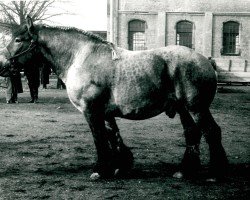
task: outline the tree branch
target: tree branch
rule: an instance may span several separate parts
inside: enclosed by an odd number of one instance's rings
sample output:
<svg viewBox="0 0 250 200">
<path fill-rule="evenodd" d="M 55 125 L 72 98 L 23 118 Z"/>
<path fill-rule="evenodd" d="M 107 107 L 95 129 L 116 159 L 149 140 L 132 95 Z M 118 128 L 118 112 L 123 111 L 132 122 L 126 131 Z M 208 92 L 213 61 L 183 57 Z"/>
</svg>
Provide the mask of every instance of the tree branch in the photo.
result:
<svg viewBox="0 0 250 200">
<path fill-rule="evenodd" d="M 9 6 L 8 6 L 5 4 L 1 2 L 0 5 L 4 10 L 9 10 L 14 13 L 18 15 L 17 11 L 13 8 L 12 8 Z"/>
<path fill-rule="evenodd" d="M 46 0 L 42 1 L 38 0 L 22 0 L 18 1 L 12 0 L 7 3 L 0 0 L 0 9 L 1 15 L 7 19 L 10 24 L 22 24 L 25 20 L 26 16 L 29 15 L 34 21 L 41 20 L 45 20 L 50 21 L 47 19 L 57 16 L 66 14 L 70 14 L 65 12 L 64 10 L 63 13 L 47 14 L 48 10 L 52 8 L 52 4 L 56 2 L 56 0 Z"/>
<path fill-rule="evenodd" d="M 34 13 L 36 7 L 38 5 L 39 1 L 35 1 L 34 3 L 30 9 L 29 14 L 28 11 L 27 12 L 29 16 L 33 16 L 33 13 Z M 30 1 L 31 2 L 31 1 Z M 28 10 L 28 9 L 27 10 Z"/>
<path fill-rule="evenodd" d="M 60 13 L 58 14 L 52 14 L 46 17 L 45 15 L 44 15 L 39 18 L 36 19 L 38 20 L 46 20 L 53 17 L 63 15 L 68 13 Z"/>
<path fill-rule="evenodd" d="M 19 4 L 15 1 L 10 2 L 13 4 L 17 12 L 16 14 L 19 15 L 21 11 L 21 9 L 20 5 L 17 5 Z M 20 2 L 21 4 L 21 1 Z M 14 9 L 13 8 L 13 10 L 14 10 Z"/>
<path fill-rule="evenodd" d="M 40 14 L 44 7 L 44 4 L 45 6 L 48 1 L 43 1 L 39 8 L 38 9 L 32 17 L 32 18 L 35 22 L 36 19 Z"/>
<path fill-rule="evenodd" d="M 12 14 L 11 16 L 11 12 L 10 14 L 7 8 L 6 10 L 6 6 L 4 4 L 0 3 L 0 5 L 2 8 L 2 10 L 7 17 L 10 22 L 12 21 L 14 23 L 18 24 L 16 21 L 14 16 Z"/>
</svg>

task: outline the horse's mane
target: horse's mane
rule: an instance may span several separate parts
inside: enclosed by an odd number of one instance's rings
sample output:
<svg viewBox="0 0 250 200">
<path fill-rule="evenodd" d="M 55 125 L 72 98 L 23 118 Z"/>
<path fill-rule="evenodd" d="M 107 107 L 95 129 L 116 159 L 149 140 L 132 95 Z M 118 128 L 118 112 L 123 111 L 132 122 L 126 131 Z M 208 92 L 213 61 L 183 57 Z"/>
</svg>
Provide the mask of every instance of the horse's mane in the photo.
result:
<svg viewBox="0 0 250 200">
<path fill-rule="evenodd" d="M 110 45 L 112 43 L 105 40 L 99 36 L 90 32 L 73 27 L 61 26 L 53 26 L 42 24 L 38 25 L 36 25 L 34 26 L 40 28 L 38 29 L 47 28 L 53 30 L 61 30 L 70 33 L 78 33 L 82 34 L 86 36 L 90 39 L 95 41 L 98 42 Z M 26 31 L 27 31 L 27 26 L 23 25 L 25 26 L 20 26 L 16 29 L 14 30 L 13 35 L 18 35 Z"/>
<path fill-rule="evenodd" d="M 98 44 L 102 44 L 106 45 L 112 50 L 113 58 L 113 59 L 117 59 L 118 58 L 116 54 L 116 48 L 113 43 L 110 42 L 105 40 L 99 36 L 87 31 L 82 30 L 74 27 L 56 26 L 51 26 L 43 24 L 39 24 L 41 25 L 36 25 L 35 28 L 36 30 L 36 27 L 41 30 L 42 29 L 57 30 L 69 33 L 76 33 L 85 36 L 92 41 L 93 41 Z M 17 29 L 15 31 L 13 34 L 13 35 L 17 35 L 22 33 L 28 30 L 26 25 L 23 26 L 21 26 Z"/>
<path fill-rule="evenodd" d="M 72 33 L 78 33 L 83 35 L 87 37 L 93 41 L 109 45 L 114 45 L 110 42 L 109 42 L 97 35 L 87 31 L 73 27 L 61 26 L 52 26 L 46 25 L 42 24 L 44 25 L 38 25 L 38 27 L 43 28 L 47 28 L 53 30 L 53 29 L 56 30 L 61 30 L 65 32 Z"/>
</svg>

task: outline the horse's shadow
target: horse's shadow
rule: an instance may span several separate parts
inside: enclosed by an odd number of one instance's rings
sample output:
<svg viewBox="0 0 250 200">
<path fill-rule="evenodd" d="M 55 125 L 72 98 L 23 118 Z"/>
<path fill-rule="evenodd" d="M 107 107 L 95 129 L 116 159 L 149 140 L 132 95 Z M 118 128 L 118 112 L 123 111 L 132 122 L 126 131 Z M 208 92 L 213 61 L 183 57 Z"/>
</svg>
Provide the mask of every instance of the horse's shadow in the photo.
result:
<svg viewBox="0 0 250 200">
<path fill-rule="evenodd" d="M 161 162 L 160 162 L 153 165 L 138 165 L 130 172 L 128 177 L 126 178 L 133 179 L 165 179 L 169 178 L 174 179 L 173 176 L 174 173 L 180 170 L 180 166 L 177 164 Z M 239 163 L 235 164 L 229 164 L 228 169 L 224 169 L 227 171 L 225 177 L 222 179 L 220 179 L 220 182 L 249 182 L 250 178 L 249 167 L 250 169 L 250 163 Z M 201 169 L 196 173 L 189 177 L 185 177 L 184 180 L 190 180 L 197 183 L 202 183 L 209 178 L 210 178 L 209 168 L 208 164 L 201 167 Z"/>
<path fill-rule="evenodd" d="M 143 180 L 164 179 L 164 180 L 169 179 L 176 179 L 172 177 L 174 173 L 180 170 L 180 166 L 178 164 L 172 163 L 159 162 L 154 164 L 135 164 L 134 168 L 129 172 L 125 175 L 114 178 L 114 180 L 118 178 L 118 179 L 127 180 L 139 179 Z M 91 173 L 93 167 L 92 163 L 87 165 L 65 166 L 61 166 L 53 168 L 48 169 L 44 168 L 45 169 L 41 168 L 35 172 L 43 175 L 58 175 L 69 174 L 67 175 L 85 174 L 86 176 Z M 225 178 L 219 181 L 226 182 L 248 182 L 250 179 L 249 171 L 250 163 L 239 163 L 237 164 L 229 164 Z M 209 176 L 209 165 L 204 165 L 194 176 L 184 178 L 184 180 L 190 180 L 198 184 L 204 182 Z"/>
<path fill-rule="evenodd" d="M 174 173 L 180 170 L 179 164 L 175 163 L 158 162 L 154 163 L 135 163 L 134 168 L 125 175 L 109 179 L 107 181 L 118 180 L 132 180 L 155 181 L 164 181 L 168 180 L 173 181 L 179 180 L 180 181 L 190 181 L 197 185 L 204 184 L 206 179 L 209 178 L 209 165 L 203 165 L 199 172 L 193 176 L 180 179 L 172 178 Z M 29 174 L 54 177 L 52 176 L 64 176 L 65 178 L 75 176 L 79 176 L 84 177 L 88 179 L 91 173 L 92 173 L 93 165 L 89 159 L 84 165 L 81 161 L 71 163 L 68 165 L 63 165 L 59 162 L 52 164 L 43 165 L 37 168 L 30 171 L 30 170 L 20 168 L 11 170 L 10 168 L 6 169 L 0 173 L 0 177 L 3 177 L 15 175 L 16 176 L 29 173 Z M 224 179 L 220 180 L 220 182 L 244 184 L 248 184 L 250 179 L 250 172 L 249 174 L 250 163 L 246 162 L 247 163 L 233 163 L 229 164 L 226 175 Z M 106 178 L 101 181 L 107 180 Z"/>
</svg>

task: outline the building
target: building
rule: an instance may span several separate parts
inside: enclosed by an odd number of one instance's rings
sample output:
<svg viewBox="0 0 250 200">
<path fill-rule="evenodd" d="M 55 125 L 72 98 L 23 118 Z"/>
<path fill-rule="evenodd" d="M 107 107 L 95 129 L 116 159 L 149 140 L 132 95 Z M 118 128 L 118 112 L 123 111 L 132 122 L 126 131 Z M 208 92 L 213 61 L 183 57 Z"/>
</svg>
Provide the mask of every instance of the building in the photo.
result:
<svg viewBox="0 0 250 200">
<path fill-rule="evenodd" d="M 105 40 L 107 40 L 107 31 L 87 31 L 90 32 L 100 37 Z"/>
<path fill-rule="evenodd" d="M 155 48 L 174 44 L 186 46 L 207 57 L 213 57 L 219 68 L 219 80 L 222 82 L 250 82 L 250 1 L 248 0 L 151 0 L 108 0 L 108 19 L 107 36 L 108 40 L 121 47 L 132 50 L 142 50 Z"/>
</svg>

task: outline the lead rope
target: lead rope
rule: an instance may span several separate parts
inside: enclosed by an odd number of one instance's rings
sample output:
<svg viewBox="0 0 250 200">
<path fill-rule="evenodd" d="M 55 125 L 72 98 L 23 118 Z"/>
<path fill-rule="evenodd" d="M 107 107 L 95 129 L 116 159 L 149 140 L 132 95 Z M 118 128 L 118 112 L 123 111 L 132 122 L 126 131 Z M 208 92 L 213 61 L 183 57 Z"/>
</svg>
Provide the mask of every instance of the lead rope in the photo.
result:
<svg viewBox="0 0 250 200">
<path fill-rule="evenodd" d="M 117 60 L 121 57 L 119 57 L 114 49 L 112 49 L 112 60 Z"/>
<path fill-rule="evenodd" d="M 109 42 L 112 52 L 112 60 L 116 60 L 120 59 L 120 56 L 118 55 L 116 49 L 115 51 L 115 47 L 113 43 Z"/>
</svg>

